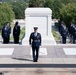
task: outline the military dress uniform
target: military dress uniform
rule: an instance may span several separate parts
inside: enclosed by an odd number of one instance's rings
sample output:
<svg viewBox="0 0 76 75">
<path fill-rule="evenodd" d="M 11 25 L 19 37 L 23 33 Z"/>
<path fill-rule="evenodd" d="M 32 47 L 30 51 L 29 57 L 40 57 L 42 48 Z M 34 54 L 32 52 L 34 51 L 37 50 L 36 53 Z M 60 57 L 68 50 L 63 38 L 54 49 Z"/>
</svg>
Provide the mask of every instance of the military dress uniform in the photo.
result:
<svg viewBox="0 0 76 75">
<path fill-rule="evenodd" d="M 68 33 L 68 31 L 66 27 L 62 27 L 61 31 L 62 41 L 63 44 L 66 44 L 66 40 Z"/>
<path fill-rule="evenodd" d="M 62 37 L 63 39 L 62 35 L 64 23 L 63 22 L 59 25 L 59 29 L 60 37 L 60 42 L 63 43 Z"/>
<path fill-rule="evenodd" d="M 73 36 L 74 30 L 74 26 L 71 24 L 68 28 L 69 35 L 70 39 L 70 43 L 73 43 Z"/>
<path fill-rule="evenodd" d="M 41 44 L 41 34 L 39 33 L 32 32 L 34 33 L 31 33 L 29 40 L 29 44 L 31 45 L 33 54 L 33 61 L 36 62 L 38 61 L 39 49 L 39 48 Z M 36 55 L 35 53 L 36 51 Z"/>
<path fill-rule="evenodd" d="M 73 36 L 73 44 L 75 44 L 76 38 L 76 27 L 74 27 Z"/>
</svg>

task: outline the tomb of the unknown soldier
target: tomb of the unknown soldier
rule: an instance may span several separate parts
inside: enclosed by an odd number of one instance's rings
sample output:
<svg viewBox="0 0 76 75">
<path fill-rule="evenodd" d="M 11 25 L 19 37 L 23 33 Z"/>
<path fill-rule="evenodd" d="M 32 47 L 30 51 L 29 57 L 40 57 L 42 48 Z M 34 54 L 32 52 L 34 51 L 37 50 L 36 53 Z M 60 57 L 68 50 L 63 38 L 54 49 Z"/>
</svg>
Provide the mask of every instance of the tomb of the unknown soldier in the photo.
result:
<svg viewBox="0 0 76 75">
<path fill-rule="evenodd" d="M 40 32 L 42 36 L 42 45 L 51 45 L 51 44 L 55 45 L 56 43 L 52 33 L 52 10 L 49 8 L 27 8 L 25 11 L 25 21 L 26 19 L 25 24 L 25 36 L 22 41 L 22 45 L 29 45 L 29 40 L 28 42 L 31 31 L 32 33 L 33 31 L 33 27 L 38 27 L 38 32 Z"/>
</svg>

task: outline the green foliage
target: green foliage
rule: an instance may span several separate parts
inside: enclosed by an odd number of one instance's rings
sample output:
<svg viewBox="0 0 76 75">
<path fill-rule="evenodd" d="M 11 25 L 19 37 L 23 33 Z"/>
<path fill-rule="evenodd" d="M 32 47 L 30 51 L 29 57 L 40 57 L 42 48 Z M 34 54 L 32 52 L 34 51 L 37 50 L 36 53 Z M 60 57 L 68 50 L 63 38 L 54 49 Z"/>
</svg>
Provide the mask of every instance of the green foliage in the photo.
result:
<svg viewBox="0 0 76 75">
<path fill-rule="evenodd" d="M 11 5 L 10 5 L 7 3 L 0 3 L 0 28 L 2 28 L 5 22 L 7 22 L 11 23 L 14 18 L 14 13 L 12 9 Z"/>
<path fill-rule="evenodd" d="M 71 21 L 72 22 L 76 23 L 76 3 L 70 3 L 68 4 L 61 9 L 60 12 L 61 16 L 60 14 L 61 17 L 61 21 L 62 20 L 66 23 L 67 27 Z"/>
<path fill-rule="evenodd" d="M 28 1 L 30 0 L 2 0 L 2 2 L 6 2 L 10 4 L 11 4 L 12 7 L 15 14 L 15 19 L 24 19 L 25 17 L 25 10 L 28 6 Z"/>
<path fill-rule="evenodd" d="M 60 36 L 57 32 L 56 34 L 56 31 L 53 30 L 52 32 L 54 37 L 56 41 L 60 40 Z"/>
<path fill-rule="evenodd" d="M 21 41 L 23 37 L 25 32 L 25 28 L 24 26 L 21 30 L 20 35 L 20 39 Z"/>
<path fill-rule="evenodd" d="M 15 18 L 18 19 L 24 19 L 25 17 L 25 10 L 27 7 L 29 5 L 25 2 L 12 2 L 11 4 L 14 12 L 15 14 Z"/>
<path fill-rule="evenodd" d="M 2 0 L 2 2 L 28 2 L 30 0 Z"/>
<path fill-rule="evenodd" d="M 63 4 L 58 0 L 46 0 L 45 4 L 43 5 L 46 7 L 50 7 L 48 8 L 52 9 L 53 14 L 52 12 L 53 15 L 53 18 L 57 18 L 58 19 L 60 15 L 60 9 L 62 8 Z"/>
<path fill-rule="evenodd" d="M 43 7 L 45 2 L 45 0 L 30 0 L 29 3 L 29 7 Z"/>
<path fill-rule="evenodd" d="M 12 6 L 13 10 L 15 14 L 15 18 L 18 19 L 24 19 L 25 17 L 25 13 L 24 12 L 25 10 L 28 6 L 29 4 L 29 7 L 49 7 L 52 11 L 53 13 L 52 14 L 53 16 L 52 17 L 57 19 L 61 19 L 59 18 L 63 19 L 60 17 L 64 17 L 61 15 L 62 11 L 61 13 L 62 10 L 60 9 L 64 9 L 64 7 L 68 5 L 70 3 L 76 3 L 76 0 L 1 0 L 4 2 L 9 2 Z M 69 19 L 71 19 L 70 16 Z M 64 10 L 63 13 L 64 15 Z M 65 12 L 66 10 L 67 10 L 66 8 Z M 66 14 L 67 13 L 65 13 L 65 14 Z M 68 18 L 67 17 L 67 19 L 68 19 Z"/>
<path fill-rule="evenodd" d="M 76 3 L 76 0 L 59 0 L 65 5 L 69 3 Z"/>
</svg>

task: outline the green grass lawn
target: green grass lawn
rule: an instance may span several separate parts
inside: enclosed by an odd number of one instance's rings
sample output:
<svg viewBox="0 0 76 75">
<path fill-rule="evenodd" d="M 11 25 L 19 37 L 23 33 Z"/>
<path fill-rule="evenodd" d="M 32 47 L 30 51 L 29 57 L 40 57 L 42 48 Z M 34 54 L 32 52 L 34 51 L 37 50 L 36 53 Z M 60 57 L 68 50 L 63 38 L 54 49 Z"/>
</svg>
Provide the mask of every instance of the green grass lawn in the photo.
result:
<svg viewBox="0 0 76 75">
<path fill-rule="evenodd" d="M 21 41 L 23 37 L 25 32 L 25 28 L 24 26 L 21 30 L 20 35 L 20 39 Z"/>
<path fill-rule="evenodd" d="M 55 33 L 57 32 L 53 30 L 52 32 L 54 37 L 56 41 L 59 41 L 60 39 L 60 35 L 57 33 Z"/>
</svg>

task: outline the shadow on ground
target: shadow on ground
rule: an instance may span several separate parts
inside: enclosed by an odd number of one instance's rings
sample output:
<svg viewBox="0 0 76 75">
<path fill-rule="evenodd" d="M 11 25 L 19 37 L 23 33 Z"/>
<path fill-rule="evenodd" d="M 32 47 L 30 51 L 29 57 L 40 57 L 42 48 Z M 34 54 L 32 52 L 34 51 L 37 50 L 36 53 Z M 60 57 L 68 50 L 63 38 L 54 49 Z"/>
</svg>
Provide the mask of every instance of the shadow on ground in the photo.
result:
<svg viewBox="0 0 76 75">
<path fill-rule="evenodd" d="M 34 61 L 30 59 L 29 59 L 17 58 L 11 58 L 17 60 L 28 61 Z"/>
</svg>

